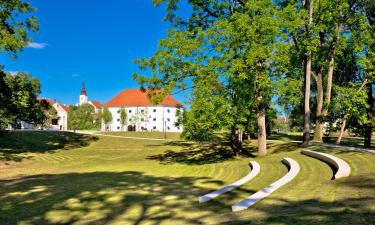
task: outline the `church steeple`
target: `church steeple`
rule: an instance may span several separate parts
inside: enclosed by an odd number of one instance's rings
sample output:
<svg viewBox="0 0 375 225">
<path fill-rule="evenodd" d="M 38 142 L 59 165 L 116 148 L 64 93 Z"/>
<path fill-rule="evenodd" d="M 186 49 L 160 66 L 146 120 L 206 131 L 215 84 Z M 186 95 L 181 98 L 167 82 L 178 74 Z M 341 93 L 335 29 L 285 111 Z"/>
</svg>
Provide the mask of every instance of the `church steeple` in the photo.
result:
<svg viewBox="0 0 375 225">
<path fill-rule="evenodd" d="M 79 99 L 79 105 L 85 104 L 88 103 L 88 97 L 86 91 L 85 84 L 83 81 L 81 91 Z"/>
<path fill-rule="evenodd" d="M 86 83 L 82 82 L 81 95 L 83 95 L 87 96 L 86 89 L 85 88 L 85 84 Z"/>
</svg>

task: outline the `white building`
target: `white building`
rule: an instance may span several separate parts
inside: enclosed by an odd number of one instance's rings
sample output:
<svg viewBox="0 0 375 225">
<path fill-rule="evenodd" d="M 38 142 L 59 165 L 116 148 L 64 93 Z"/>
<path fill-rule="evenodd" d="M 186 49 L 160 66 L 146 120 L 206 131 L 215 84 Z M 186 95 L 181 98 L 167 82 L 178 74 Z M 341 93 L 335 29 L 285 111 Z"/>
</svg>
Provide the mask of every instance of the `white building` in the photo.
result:
<svg viewBox="0 0 375 225">
<path fill-rule="evenodd" d="M 113 131 L 119 131 L 123 130 L 128 131 L 144 131 L 177 132 L 182 132 L 182 127 L 177 127 L 176 124 L 178 118 L 176 114 L 178 109 L 182 114 L 182 105 L 175 99 L 171 96 L 167 96 L 159 105 L 153 105 L 149 99 L 146 93 L 142 92 L 138 89 L 127 89 L 118 94 L 104 105 L 109 109 L 112 115 L 112 122 L 102 129 Z M 127 114 L 127 123 L 123 129 L 120 120 L 120 108 L 124 108 Z"/>
<path fill-rule="evenodd" d="M 68 122 L 68 116 L 69 108 L 67 105 L 57 102 L 56 100 L 54 101 L 50 99 L 46 98 L 44 98 L 48 103 L 51 106 L 57 111 L 57 117 L 56 119 L 52 119 L 51 128 L 48 129 L 57 130 L 61 130 L 66 131 L 68 128 L 67 124 Z"/>
<path fill-rule="evenodd" d="M 94 101 L 89 101 L 85 86 L 85 85 L 83 82 L 82 85 L 81 92 L 79 97 L 79 101 L 78 105 L 87 104 L 88 104 L 92 105 L 95 109 L 95 111 L 96 113 L 102 109 L 102 105 L 99 101 L 93 100 Z"/>
</svg>

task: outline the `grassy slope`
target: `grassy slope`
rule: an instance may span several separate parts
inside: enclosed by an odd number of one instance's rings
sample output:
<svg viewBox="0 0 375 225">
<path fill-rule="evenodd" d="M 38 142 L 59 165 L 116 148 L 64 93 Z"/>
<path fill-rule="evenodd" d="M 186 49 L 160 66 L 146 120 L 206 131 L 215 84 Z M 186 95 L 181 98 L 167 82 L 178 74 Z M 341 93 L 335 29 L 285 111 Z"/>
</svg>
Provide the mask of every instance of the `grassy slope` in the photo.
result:
<svg viewBox="0 0 375 225">
<path fill-rule="evenodd" d="M 137 140 L 103 137 L 96 140 L 84 135 L 49 133 L 24 133 L 16 138 L 11 134 L 0 136 L 0 154 L 8 156 L 0 159 L 0 224 L 10 224 L 18 222 L 37 224 L 207 224 L 231 223 L 238 224 L 371 224 L 375 219 L 375 156 L 356 152 L 346 152 L 329 149 L 320 149 L 334 154 L 347 161 L 352 166 L 352 175 L 348 178 L 331 181 L 332 171 L 329 166 L 317 160 L 300 154 L 297 145 L 281 141 L 270 141 L 269 148 L 274 153 L 262 158 L 234 159 L 229 150 L 214 146 L 198 146 L 190 143 Z M 285 156 L 294 158 L 301 165 L 301 172 L 294 180 L 248 210 L 236 213 L 231 212 L 230 206 L 281 177 L 288 171 L 280 161 Z M 249 172 L 248 160 L 256 160 L 261 166 L 261 172 L 255 179 L 236 190 L 226 194 L 211 202 L 198 204 L 197 197 L 210 191 L 237 180 Z M 21 152 L 12 147 L 12 142 L 23 151 Z M 84 143 L 82 147 L 76 148 L 80 141 Z M 41 147 L 37 148 L 38 141 Z M 28 143 L 32 146 L 27 148 Z"/>
</svg>

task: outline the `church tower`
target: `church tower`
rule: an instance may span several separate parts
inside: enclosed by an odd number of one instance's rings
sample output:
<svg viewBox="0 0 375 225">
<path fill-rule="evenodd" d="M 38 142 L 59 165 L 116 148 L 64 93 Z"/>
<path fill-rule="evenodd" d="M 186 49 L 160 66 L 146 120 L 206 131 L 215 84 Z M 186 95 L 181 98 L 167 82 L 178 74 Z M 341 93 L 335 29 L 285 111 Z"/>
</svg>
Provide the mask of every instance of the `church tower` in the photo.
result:
<svg viewBox="0 0 375 225">
<path fill-rule="evenodd" d="M 82 84 L 82 87 L 79 99 L 79 105 L 85 104 L 88 103 L 88 97 L 86 91 L 84 81 Z"/>
</svg>

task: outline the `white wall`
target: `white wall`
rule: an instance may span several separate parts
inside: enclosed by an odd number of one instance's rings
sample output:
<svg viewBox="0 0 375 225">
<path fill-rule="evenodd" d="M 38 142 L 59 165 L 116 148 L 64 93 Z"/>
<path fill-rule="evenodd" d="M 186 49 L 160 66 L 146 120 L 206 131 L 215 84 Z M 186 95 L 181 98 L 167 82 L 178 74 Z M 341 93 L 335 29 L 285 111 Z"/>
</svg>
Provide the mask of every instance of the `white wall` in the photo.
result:
<svg viewBox="0 0 375 225">
<path fill-rule="evenodd" d="M 125 108 L 127 115 L 127 123 L 124 129 L 126 132 L 128 125 L 135 125 L 137 131 L 141 131 L 142 127 L 147 129 L 147 131 L 157 131 L 164 132 L 165 129 L 167 133 L 168 132 L 182 132 L 182 127 L 178 128 L 174 125 L 177 120 L 176 113 L 176 107 L 170 107 L 155 106 L 151 107 L 127 107 Z M 118 107 L 110 107 L 109 109 L 112 114 L 112 122 L 109 126 L 111 131 L 121 131 L 120 114 L 119 112 L 120 108 Z M 138 114 L 138 119 L 136 118 Z M 140 120 L 143 118 L 143 121 Z"/>
</svg>

